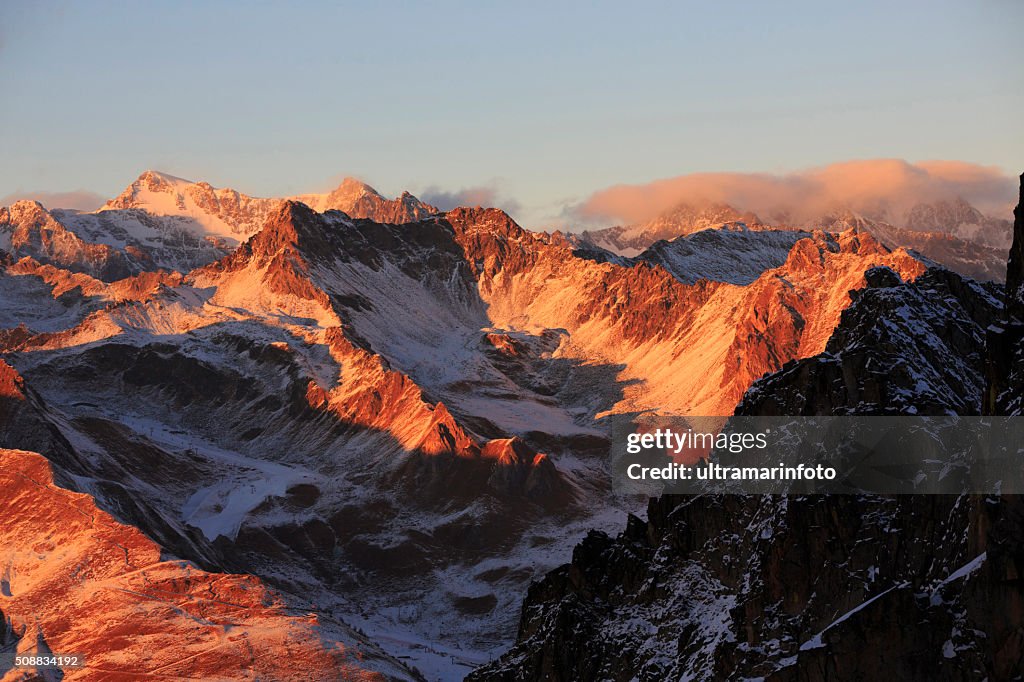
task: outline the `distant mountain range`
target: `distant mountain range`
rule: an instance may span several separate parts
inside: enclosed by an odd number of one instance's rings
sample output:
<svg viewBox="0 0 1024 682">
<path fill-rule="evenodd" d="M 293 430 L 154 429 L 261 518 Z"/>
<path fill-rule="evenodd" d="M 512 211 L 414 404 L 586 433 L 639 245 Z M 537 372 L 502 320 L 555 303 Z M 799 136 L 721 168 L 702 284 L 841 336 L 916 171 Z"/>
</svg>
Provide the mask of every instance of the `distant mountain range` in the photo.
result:
<svg viewBox="0 0 1024 682">
<path fill-rule="evenodd" d="M 580 240 L 620 255 L 636 256 L 660 241 L 668 241 L 709 229 L 736 231 L 803 230 L 821 230 L 840 232 L 850 229 L 869 232 L 891 247 L 901 246 L 917 251 L 927 258 L 968 276 L 980 279 L 997 280 L 1005 276 L 1005 253 L 1012 237 L 1012 224 L 1004 219 L 986 216 L 962 199 L 916 205 L 900 219 L 888 220 L 885 215 L 869 217 L 841 207 L 796 224 L 788 214 L 782 213 L 768 220 L 723 204 L 711 204 L 701 207 L 682 204 L 645 223 L 581 232 Z"/>
<path fill-rule="evenodd" d="M 89 274 L 108 281 L 159 268 L 184 272 L 221 258 L 258 230 L 284 199 L 254 198 L 230 189 L 217 189 L 204 182 L 196 183 L 153 171 L 145 171 L 118 196 L 93 213 L 59 209 L 48 211 L 35 201 L 22 201 L 0 210 L 0 246 L 17 255 L 30 255 L 41 261 Z M 389 201 L 367 184 L 348 177 L 333 192 L 307 195 L 297 198 L 319 211 L 338 210 L 351 217 L 387 223 L 411 222 L 439 212 L 408 194 Z"/>
</svg>

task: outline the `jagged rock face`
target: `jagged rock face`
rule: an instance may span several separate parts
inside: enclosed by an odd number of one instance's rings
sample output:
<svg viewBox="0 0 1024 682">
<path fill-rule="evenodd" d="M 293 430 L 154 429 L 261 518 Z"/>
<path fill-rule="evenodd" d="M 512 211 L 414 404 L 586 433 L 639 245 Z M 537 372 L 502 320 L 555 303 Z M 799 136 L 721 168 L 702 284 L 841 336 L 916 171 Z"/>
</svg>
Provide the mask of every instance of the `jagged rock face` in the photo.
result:
<svg viewBox="0 0 1024 682">
<path fill-rule="evenodd" d="M 95 506 L 92 497 L 62 488 L 54 480 L 54 468 L 42 455 L 24 451 L 0 449 L 0 485 L 5 492 L 0 503 L 0 542 L 6 550 L 0 588 L 0 611 L 13 642 L 4 643 L 21 654 L 42 650 L 85 655 L 90 671 L 122 671 L 127 660 L 136 674 L 211 679 L 246 671 L 253 677 L 277 679 L 413 680 L 417 677 L 353 631 L 310 615 L 295 615 L 295 608 L 252 576 L 208 573 L 180 560 L 163 560 L 161 548 L 137 529 L 122 524 Z M 326 634 L 336 644 L 329 650 L 320 644 Z M 287 656 L 258 655 L 267 651 L 288 652 Z"/>
<path fill-rule="evenodd" d="M 197 183 L 154 171 L 145 171 L 117 197 L 104 206 L 105 210 L 143 209 L 153 215 L 178 216 L 190 216 L 208 233 L 227 239 L 247 236 L 259 230 L 267 215 L 275 209 L 278 200 L 249 197 L 230 188 L 218 189 L 204 182 Z"/>
<path fill-rule="evenodd" d="M 1003 264 L 1005 249 L 957 237 L 943 232 L 931 231 L 915 231 L 876 224 L 870 231 L 886 244 L 898 245 L 917 252 L 929 259 L 962 275 L 984 281 L 1002 281 L 1005 275 Z"/>
<path fill-rule="evenodd" d="M 150 264 L 147 255 L 140 251 L 117 250 L 107 245 L 84 241 L 58 221 L 36 201 L 20 201 L 8 207 L 0 208 L 0 249 L 6 250 L 15 258 L 29 256 L 41 262 L 65 268 L 73 272 L 86 273 L 107 281 L 122 278 L 146 269 Z"/>
<path fill-rule="evenodd" d="M 49 457 L 66 465 L 75 466 L 76 456 L 73 447 L 53 423 L 46 407 L 38 395 L 25 385 L 23 377 L 5 361 L 0 360 L 0 423 L 4 423 L 4 429 L 0 433 L 0 448 L 8 448 L 16 444 L 26 447 L 35 447 L 39 450 L 48 453 Z"/>
<path fill-rule="evenodd" d="M 1015 217 L 1013 240 L 1007 264 L 1006 287 L 1006 310 L 1000 321 L 987 329 L 987 350 L 986 369 L 987 389 L 984 403 L 986 414 L 1017 416 L 1024 414 L 1024 391 L 1020 390 L 1024 383 L 1024 175 L 1021 176 L 1021 198 L 1013 213 Z"/>
<path fill-rule="evenodd" d="M 782 266 L 786 261 L 792 248 L 802 238 L 813 238 L 812 233 L 799 231 L 762 231 L 709 229 L 665 241 L 658 241 L 638 256 L 637 260 L 661 266 L 683 283 L 694 283 L 701 279 L 718 280 L 740 285 L 752 284 L 763 272 Z"/>
<path fill-rule="evenodd" d="M 1007 264 L 1006 282 L 1008 301 L 1008 310 L 1011 318 L 1024 321 L 1024 174 L 1021 178 L 1021 194 L 1019 202 L 1014 211 L 1013 239 Z"/>
<path fill-rule="evenodd" d="M 482 331 L 487 318 L 452 228 L 439 220 L 417 226 L 415 230 L 351 219 L 337 211 L 319 215 L 299 203 L 282 203 L 262 230 L 231 255 L 185 276 L 145 274 L 109 285 L 92 279 L 73 283 L 83 297 L 66 305 L 51 298 L 71 283 L 27 261 L 7 267 L 1 279 L 27 308 L 47 296 L 57 307 L 53 316 L 10 331 L 2 340 L 40 397 L 38 420 L 3 434 L 15 444 L 29 442 L 36 430 L 74 443 L 62 459 L 76 475 L 93 479 L 100 503 L 147 532 L 164 546 L 209 568 L 251 572 L 290 593 L 316 594 L 322 609 L 341 608 L 354 597 L 372 609 L 424 609 L 423 627 L 453 632 L 444 615 L 467 609 L 458 633 L 491 638 L 532 568 L 518 553 L 535 542 L 552 542 L 586 523 L 577 488 L 537 447 L 541 438 L 524 439 L 472 416 L 488 414 L 487 406 L 473 406 L 473 393 L 494 388 L 496 404 L 516 407 L 532 400 L 574 437 L 604 442 L 596 431 L 575 424 L 561 405 L 537 392 L 550 385 L 533 371 L 552 363 L 541 356 L 558 338 L 511 334 L 519 348 L 514 360 L 490 358 L 483 339 L 504 337 L 501 330 Z M 463 399 L 455 414 L 403 369 L 417 360 L 385 345 L 405 334 L 426 334 L 425 345 L 451 323 L 473 343 L 470 358 L 488 373 L 479 386 L 472 371 L 455 373 L 462 383 L 440 394 Z M 494 558 L 484 577 L 451 579 L 484 552 Z M 524 374 L 522 390 L 497 365 Z M 533 423 L 524 433 L 548 433 L 544 423 Z M 50 456 L 53 447 L 34 439 Z"/>
<path fill-rule="evenodd" d="M 838 208 L 809 221 L 810 227 L 840 232 L 848 230 L 869 233 L 883 243 L 892 247 L 899 246 L 918 253 L 927 259 L 965 276 L 985 281 L 1001 281 L 1005 275 L 1003 264 L 1005 248 L 1002 244 L 1009 230 L 1005 222 L 989 219 L 997 229 L 993 234 L 1002 233 L 994 240 L 982 239 L 972 232 L 958 231 L 946 224 L 931 225 L 921 216 L 911 229 L 906 221 L 901 221 L 899 226 L 880 218 L 873 218 L 858 214 L 848 209 Z M 920 216 L 928 215 L 927 207 L 919 205 Z"/>
<path fill-rule="evenodd" d="M 1017 499 L 906 496 L 896 499 L 833 497 L 704 496 L 693 498 L 665 496 L 651 503 L 646 524 L 634 517 L 619 537 L 593 532 L 574 550 L 572 562 L 532 585 L 524 604 L 516 645 L 500 659 L 474 672 L 468 680 L 567 680 L 762 679 L 770 680 L 883 679 L 1010 679 L 1021 667 L 1022 592 L 1016 575 L 1024 550 L 1020 532 L 1022 506 Z"/>
<path fill-rule="evenodd" d="M 932 269 L 913 282 L 902 285 L 894 271 L 869 272 L 869 287 L 856 293 L 853 305 L 845 310 L 822 355 L 786 364 L 780 371 L 754 383 L 736 409 L 736 414 L 761 415 L 877 414 L 980 414 L 984 390 L 985 330 L 1002 312 L 1002 292 L 993 284 L 980 284 L 946 270 Z"/>
<path fill-rule="evenodd" d="M 205 182 L 196 183 L 153 171 L 146 171 L 119 196 L 105 205 L 104 210 L 143 209 L 155 215 L 187 216 L 193 218 L 201 229 L 229 240 L 232 236 L 240 240 L 259 231 L 269 215 L 277 210 L 282 199 L 251 197 L 229 188 L 218 189 Z M 387 199 L 370 186 L 353 178 L 345 178 L 337 188 L 325 194 L 306 194 L 284 199 L 302 202 L 319 212 L 338 209 L 353 218 L 369 219 L 379 223 L 399 224 L 418 221 L 438 213 L 438 209 L 423 202 L 407 192 L 395 199 Z"/>
<path fill-rule="evenodd" d="M 573 561 L 532 586 L 524 604 L 516 645 L 500 659 L 473 673 L 472 680 L 627 680 L 763 678 L 769 680 L 810 679 L 1010 679 L 1024 664 L 1024 593 L 1016 576 L 1024 556 L 1020 498 L 908 496 L 890 500 L 867 497 L 663 497 L 650 503 L 647 524 L 634 518 L 618 538 L 594 532 L 574 551 Z M 1002 310 L 990 292 L 949 272 L 931 270 L 912 284 L 896 284 L 893 272 L 870 273 L 869 280 L 881 288 L 861 291 L 830 341 L 826 356 L 803 361 L 755 384 L 736 411 L 751 415 L 767 407 L 770 414 L 907 413 L 912 406 L 930 405 L 936 414 L 967 406 L 965 413 L 977 413 L 984 385 L 980 380 L 959 387 L 960 396 L 922 390 L 896 370 L 921 347 L 932 347 L 932 361 L 980 375 L 981 359 L 977 344 L 986 320 L 967 317 L 992 318 Z M 866 353 L 878 366 L 874 395 L 858 382 L 858 393 L 835 401 L 816 374 L 823 363 Z M 924 318 L 922 304 L 941 300 L 953 309 Z M 863 363 L 835 376 L 860 382 Z"/>
<path fill-rule="evenodd" d="M 6 208 L 0 208 L 0 248 L 6 248 L 15 257 L 28 256 L 38 261 L 76 272 L 85 273 L 105 281 L 112 281 L 145 271 L 164 269 L 184 271 L 211 262 L 227 253 L 228 241 L 215 236 L 206 235 L 196 228 L 192 219 L 181 216 L 154 215 L 140 209 L 108 210 L 88 214 L 67 210 L 48 211 L 36 202 L 23 201 Z"/>
<path fill-rule="evenodd" d="M 943 255 L 950 259 L 949 263 L 935 258 L 950 269 L 958 269 L 957 265 L 972 267 L 971 260 L 956 260 L 965 255 L 976 257 L 984 255 L 985 262 L 972 263 L 974 267 L 989 266 L 988 260 L 992 254 L 1002 255 L 1008 246 L 1011 233 L 1010 223 L 1005 219 L 986 216 L 961 198 L 951 200 L 917 204 L 903 215 L 895 214 L 884 207 L 866 214 L 857 213 L 845 207 L 837 207 L 809 221 L 812 226 L 833 230 L 857 229 L 871 232 L 887 243 L 916 248 L 932 248 L 936 255 Z"/>
<path fill-rule="evenodd" d="M 52 409 L 39 400 L 25 406 L 34 394 L 16 374 L 2 384 L 16 397 L 0 403 L 4 439 L 25 444 L 32 438 L 83 480 L 90 480 L 104 506 L 145 531 L 167 549 L 213 569 L 256 573 L 291 594 L 316 595 L 319 607 L 366 592 L 384 603 L 422 598 L 427 567 L 472 560 L 484 546 L 504 542 L 530 526 L 533 506 L 557 501 L 561 512 L 571 508 L 559 474 L 549 460 L 518 441 L 490 442 L 481 448 L 465 435 L 442 405 L 427 405 L 415 384 L 340 337 L 326 340 L 331 357 L 318 357 L 295 341 L 272 341 L 240 324 L 193 334 L 187 347 L 151 342 L 141 346 L 108 342 L 73 356 L 56 356 L 29 370 L 36 384 L 61 403 Z M 463 578 L 475 592 L 441 593 L 438 617 L 464 599 L 492 600 L 490 608 L 475 611 L 476 618 L 489 616 L 499 603 L 494 594 Z M 323 390 L 304 363 L 317 360 L 326 367 L 341 366 L 347 377 L 332 390 Z M 54 439 L 71 452 L 57 458 Z M 5 411 L 9 405 L 32 419 Z M 509 520 L 508 507 L 520 507 Z M 68 446 L 64 433 L 77 442 Z"/>
<path fill-rule="evenodd" d="M 1005 276 L 1004 259 L 1005 247 L 994 246 L 985 241 L 979 241 L 939 229 L 913 229 L 898 227 L 883 221 L 869 219 L 846 212 L 828 216 L 816 222 L 823 228 L 833 230 L 854 229 L 872 234 L 885 244 L 901 246 L 919 253 L 928 259 L 967 277 L 988 281 L 1002 281 Z"/>
</svg>

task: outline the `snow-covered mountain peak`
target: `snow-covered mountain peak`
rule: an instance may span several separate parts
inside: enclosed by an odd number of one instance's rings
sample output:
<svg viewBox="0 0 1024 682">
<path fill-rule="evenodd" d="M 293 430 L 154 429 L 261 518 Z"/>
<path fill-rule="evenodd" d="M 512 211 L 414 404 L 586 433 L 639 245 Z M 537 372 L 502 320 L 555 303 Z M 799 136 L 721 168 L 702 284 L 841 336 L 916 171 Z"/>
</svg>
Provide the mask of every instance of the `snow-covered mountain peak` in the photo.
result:
<svg viewBox="0 0 1024 682">
<path fill-rule="evenodd" d="M 152 193 L 173 194 L 181 192 L 194 182 L 165 173 L 153 170 L 147 170 L 142 173 L 115 198 L 107 202 L 101 210 L 109 209 L 134 208 L 145 201 L 147 195 Z"/>
<path fill-rule="evenodd" d="M 9 217 L 10 222 L 20 222 L 45 220 L 49 215 L 43 205 L 39 202 L 35 200 L 18 200 L 5 209 L 0 206 L 0 210 L 5 211 Z"/>
<path fill-rule="evenodd" d="M 258 230 L 268 214 L 280 200 L 251 197 L 229 188 L 218 189 L 206 182 L 194 182 L 152 170 L 144 172 L 116 198 L 106 203 L 98 213 L 117 210 L 142 209 L 152 216 L 183 218 L 194 233 L 201 238 L 211 237 L 224 240 L 230 247 Z"/>
</svg>

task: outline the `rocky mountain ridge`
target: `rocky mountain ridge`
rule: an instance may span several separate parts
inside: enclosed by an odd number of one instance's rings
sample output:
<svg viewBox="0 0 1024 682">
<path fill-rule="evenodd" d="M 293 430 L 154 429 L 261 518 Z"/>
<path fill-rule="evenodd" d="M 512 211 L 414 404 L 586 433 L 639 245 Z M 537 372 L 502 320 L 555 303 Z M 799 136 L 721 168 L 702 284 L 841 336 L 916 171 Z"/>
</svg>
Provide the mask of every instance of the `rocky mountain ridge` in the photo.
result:
<svg viewBox="0 0 1024 682">
<path fill-rule="evenodd" d="M 742 212 L 726 204 L 711 204 L 704 206 L 682 203 L 647 222 L 635 225 L 612 227 L 594 231 L 584 231 L 579 234 L 582 240 L 622 255 L 635 256 L 659 240 L 669 240 L 679 236 L 684 236 L 708 229 L 758 229 L 766 226 L 756 214 L 749 212 Z"/>
<path fill-rule="evenodd" d="M 229 188 L 218 189 L 205 182 L 193 182 L 155 171 L 145 171 L 117 197 L 92 213 L 61 209 L 48 210 L 37 202 L 21 201 L 0 210 L 0 248 L 17 257 L 30 256 L 36 260 L 111 281 L 143 272 L 160 269 L 187 272 L 223 257 L 259 230 L 284 199 L 251 197 Z M 298 198 L 319 211 L 340 210 L 352 217 L 371 219 L 384 223 L 413 222 L 439 212 L 406 192 L 391 201 L 364 183 L 348 177 L 330 193 L 304 195 Z"/>
<path fill-rule="evenodd" d="M 870 217 L 842 206 L 805 220 L 794 220 L 786 211 L 765 220 L 753 213 L 741 211 L 727 205 L 711 204 L 703 208 L 684 203 L 645 223 L 629 226 L 618 226 L 579 233 L 581 241 L 619 255 L 632 257 L 639 256 L 660 241 L 670 242 L 709 229 L 727 231 L 815 231 L 843 232 L 850 229 L 870 233 L 891 248 L 900 247 L 915 250 L 927 258 L 959 273 L 976 279 L 1001 280 L 1005 275 L 1004 255 L 1012 237 L 1010 221 L 985 215 L 961 198 L 917 204 L 903 216 L 892 218 L 884 211 Z"/>
<path fill-rule="evenodd" d="M 186 561 L 164 559 L 163 549 L 134 527 L 122 524 L 97 507 L 91 496 L 71 491 L 56 481 L 56 467 L 39 453 L 0 449 L 3 523 L 0 538 L 5 549 L 30 547 L 32 552 L 8 551 L 0 584 L 0 649 L 28 656 L 48 652 L 74 653 L 85 658 L 87 669 L 68 669 L 69 679 L 87 671 L 90 676 L 123 675 L 128 667 L 136 674 L 183 678 L 219 678 L 225 670 L 247 671 L 247 675 L 277 679 L 415 680 L 420 678 L 348 627 L 289 605 L 253 576 L 206 572 Z M 46 680 L 54 671 L 29 669 L 18 672 Z M 288 656 L 266 656 L 266 651 L 288 651 Z M 320 643 L 326 636 L 333 644 L 329 649 Z M 9 385 L 2 395 L 12 397 Z"/>
</svg>

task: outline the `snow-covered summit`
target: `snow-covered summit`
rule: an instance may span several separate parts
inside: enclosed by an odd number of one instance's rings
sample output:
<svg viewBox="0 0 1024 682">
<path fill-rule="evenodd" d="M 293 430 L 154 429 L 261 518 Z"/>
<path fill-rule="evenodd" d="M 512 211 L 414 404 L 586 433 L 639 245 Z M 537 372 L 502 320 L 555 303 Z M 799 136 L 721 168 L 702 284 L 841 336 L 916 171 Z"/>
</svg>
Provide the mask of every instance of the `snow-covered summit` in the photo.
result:
<svg viewBox="0 0 1024 682">
<path fill-rule="evenodd" d="M 267 215 L 280 200 L 251 197 L 229 188 L 216 188 L 205 182 L 193 182 L 164 173 L 150 170 L 144 172 L 116 198 L 108 202 L 100 211 L 141 209 L 154 216 L 169 216 L 187 219 L 200 236 L 224 239 L 230 246 L 259 230 Z"/>
</svg>

